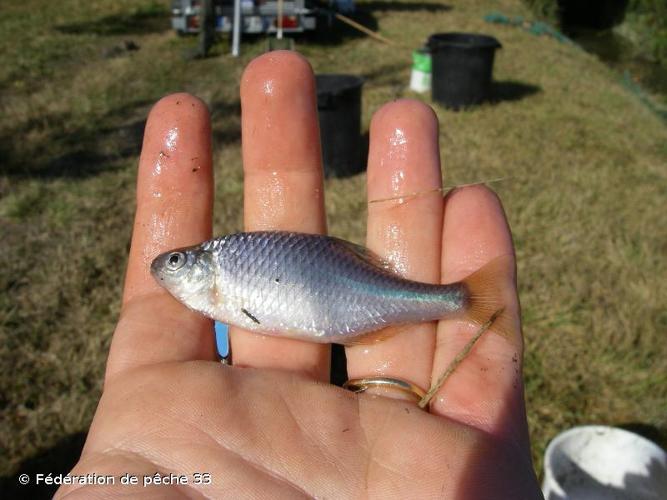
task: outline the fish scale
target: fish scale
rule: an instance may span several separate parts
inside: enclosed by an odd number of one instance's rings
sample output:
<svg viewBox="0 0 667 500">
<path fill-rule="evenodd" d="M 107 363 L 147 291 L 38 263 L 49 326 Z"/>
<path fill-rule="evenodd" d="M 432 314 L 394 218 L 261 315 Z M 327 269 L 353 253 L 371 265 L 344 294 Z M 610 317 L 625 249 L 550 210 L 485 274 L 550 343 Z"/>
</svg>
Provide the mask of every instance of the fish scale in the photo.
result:
<svg viewBox="0 0 667 500">
<path fill-rule="evenodd" d="M 375 331 L 390 325 L 422 322 L 463 315 L 476 305 L 474 287 L 488 284 L 485 276 L 447 285 L 438 285 L 407 280 L 387 268 L 386 264 L 364 248 L 334 237 L 290 232 L 264 231 L 226 235 L 195 246 L 164 253 L 156 258 L 151 266 L 152 273 L 166 289 L 187 306 L 217 320 L 266 334 L 286 336 L 316 342 L 353 343 Z M 488 293 L 484 293 L 476 314 L 493 306 Z"/>
<path fill-rule="evenodd" d="M 363 329 L 385 323 L 378 319 L 387 315 L 393 316 L 407 310 L 394 301 L 376 301 L 377 291 L 390 287 L 397 277 L 373 268 L 343 245 L 335 245 L 336 240 L 324 237 L 306 237 L 290 234 L 259 233 L 252 238 L 238 237 L 238 245 L 248 245 L 247 253 L 260 255 L 249 288 L 261 291 L 249 306 L 253 308 L 252 314 L 258 318 L 267 317 L 267 328 L 271 323 L 270 318 L 281 313 L 282 308 L 289 304 L 298 312 L 300 308 L 307 308 L 307 314 L 302 318 L 296 317 L 294 321 L 281 320 L 281 325 L 297 330 L 312 330 L 315 335 L 333 330 L 331 319 L 342 318 L 337 334 L 358 331 L 360 324 L 368 323 Z M 293 280 L 297 283 L 281 302 L 281 296 L 269 293 L 271 280 L 267 278 L 271 271 L 267 268 L 268 254 L 273 256 L 272 262 L 283 262 L 284 274 L 288 274 L 290 285 Z M 364 290 L 362 284 L 376 284 L 369 293 Z M 314 316 L 319 313 L 324 323 L 319 326 Z M 336 275 L 346 278 L 347 282 L 341 284 Z M 225 258 L 222 252 L 220 266 L 225 266 Z M 248 266 L 244 266 L 244 272 L 249 272 Z M 228 262 L 228 267 L 233 267 L 234 263 Z M 259 252 L 253 251 L 256 246 Z"/>
</svg>

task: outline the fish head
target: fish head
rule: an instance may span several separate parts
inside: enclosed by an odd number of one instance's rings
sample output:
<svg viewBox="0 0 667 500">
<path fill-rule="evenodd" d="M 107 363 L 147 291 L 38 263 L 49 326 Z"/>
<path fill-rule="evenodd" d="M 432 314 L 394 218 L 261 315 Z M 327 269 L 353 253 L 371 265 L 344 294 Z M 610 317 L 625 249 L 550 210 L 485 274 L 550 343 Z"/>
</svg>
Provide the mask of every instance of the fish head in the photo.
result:
<svg viewBox="0 0 667 500">
<path fill-rule="evenodd" d="M 215 295 L 216 285 L 216 275 L 213 263 L 213 254 L 198 245 L 191 247 L 176 249 L 161 254 L 154 259 L 151 265 L 151 273 L 158 283 L 172 295 L 190 308 L 206 313 L 210 311 L 212 300 Z"/>
</svg>

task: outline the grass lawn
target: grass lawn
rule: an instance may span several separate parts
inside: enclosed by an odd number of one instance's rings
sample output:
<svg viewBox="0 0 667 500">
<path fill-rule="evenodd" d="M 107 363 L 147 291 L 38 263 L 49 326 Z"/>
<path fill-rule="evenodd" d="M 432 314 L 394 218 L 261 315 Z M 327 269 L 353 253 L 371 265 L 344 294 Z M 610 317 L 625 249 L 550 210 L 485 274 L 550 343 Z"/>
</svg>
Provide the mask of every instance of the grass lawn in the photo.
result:
<svg viewBox="0 0 667 500">
<path fill-rule="evenodd" d="M 215 47 L 216 58 L 187 62 L 181 54 L 197 40 L 178 37 L 169 28 L 168 0 L 63 0 L 59 2 L 4 0 L 0 22 L 0 222 L 0 476 L 12 476 L 25 461 L 43 453 L 57 454 L 87 429 L 99 397 L 106 356 L 117 315 L 134 211 L 134 179 L 145 118 L 152 103 L 167 93 L 185 90 L 205 99 L 212 111 L 217 191 L 215 233 L 233 232 L 242 228 L 242 182 L 238 85 L 243 66 L 266 48 L 263 38 L 245 41 L 241 59 L 230 58 L 226 40 Z M 664 225 L 667 194 L 667 127 L 620 84 L 617 75 L 579 48 L 510 27 L 485 23 L 482 16 L 491 10 L 528 15 L 520 0 L 449 0 L 447 9 L 437 2 L 358 2 L 361 21 L 405 46 L 418 48 L 429 34 L 444 31 L 481 31 L 496 36 L 504 45 L 496 57 L 495 76 L 502 100 L 456 114 L 434 105 L 441 122 L 440 142 L 446 186 L 504 177 L 493 185 L 504 201 L 516 243 L 526 342 L 526 388 L 535 462 L 539 472 L 547 440 L 571 425 L 590 423 L 639 426 L 665 445 L 667 430 L 667 232 Z M 297 39 L 297 49 L 308 57 L 316 71 L 365 75 L 362 118 L 365 131 L 374 111 L 387 100 L 409 95 L 410 53 L 344 30 L 331 41 L 311 37 Z M 330 233 L 358 242 L 364 241 L 365 175 L 326 181 Z M 125 40 L 135 41 L 140 50 L 125 51 Z"/>
</svg>

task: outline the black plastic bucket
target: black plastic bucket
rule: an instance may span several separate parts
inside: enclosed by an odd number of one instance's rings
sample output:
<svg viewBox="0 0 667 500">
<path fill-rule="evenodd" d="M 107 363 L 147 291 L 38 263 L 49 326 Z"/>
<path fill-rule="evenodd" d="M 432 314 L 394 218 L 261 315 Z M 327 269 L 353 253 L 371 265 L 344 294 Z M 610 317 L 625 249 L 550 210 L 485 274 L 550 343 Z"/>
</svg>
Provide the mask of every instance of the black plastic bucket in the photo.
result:
<svg viewBox="0 0 667 500">
<path fill-rule="evenodd" d="M 432 57 L 432 99 L 447 107 L 456 109 L 481 103 L 491 98 L 491 88 L 494 58 L 496 49 L 503 47 L 499 41 L 493 37 L 485 35 L 465 33 L 440 33 L 429 36 L 428 44 Z"/>
<path fill-rule="evenodd" d="M 325 176 L 342 176 L 353 175 L 362 171 L 364 163 L 361 157 L 361 97 L 364 80 L 359 76 L 343 74 L 316 74 L 317 100 L 323 161 Z"/>
<path fill-rule="evenodd" d="M 579 28 L 603 30 L 611 28 L 623 22 L 623 20 L 630 0 L 558 0 L 558 8 L 562 28 L 567 31 Z"/>
</svg>

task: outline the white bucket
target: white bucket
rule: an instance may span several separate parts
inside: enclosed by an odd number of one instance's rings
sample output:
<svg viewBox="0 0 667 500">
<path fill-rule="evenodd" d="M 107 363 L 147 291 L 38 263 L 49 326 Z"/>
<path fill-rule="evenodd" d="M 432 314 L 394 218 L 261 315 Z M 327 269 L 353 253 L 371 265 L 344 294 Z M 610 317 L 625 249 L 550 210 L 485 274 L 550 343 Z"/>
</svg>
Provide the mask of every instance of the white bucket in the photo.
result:
<svg viewBox="0 0 667 500">
<path fill-rule="evenodd" d="M 622 500 L 667 500 L 667 453 L 651 441 L 626 430 L 604 426 L 582 426 L 570 429 L 560 434 L 550 442 L 545 454 L 543 490 L 546 500 Z"/>
</svg>

